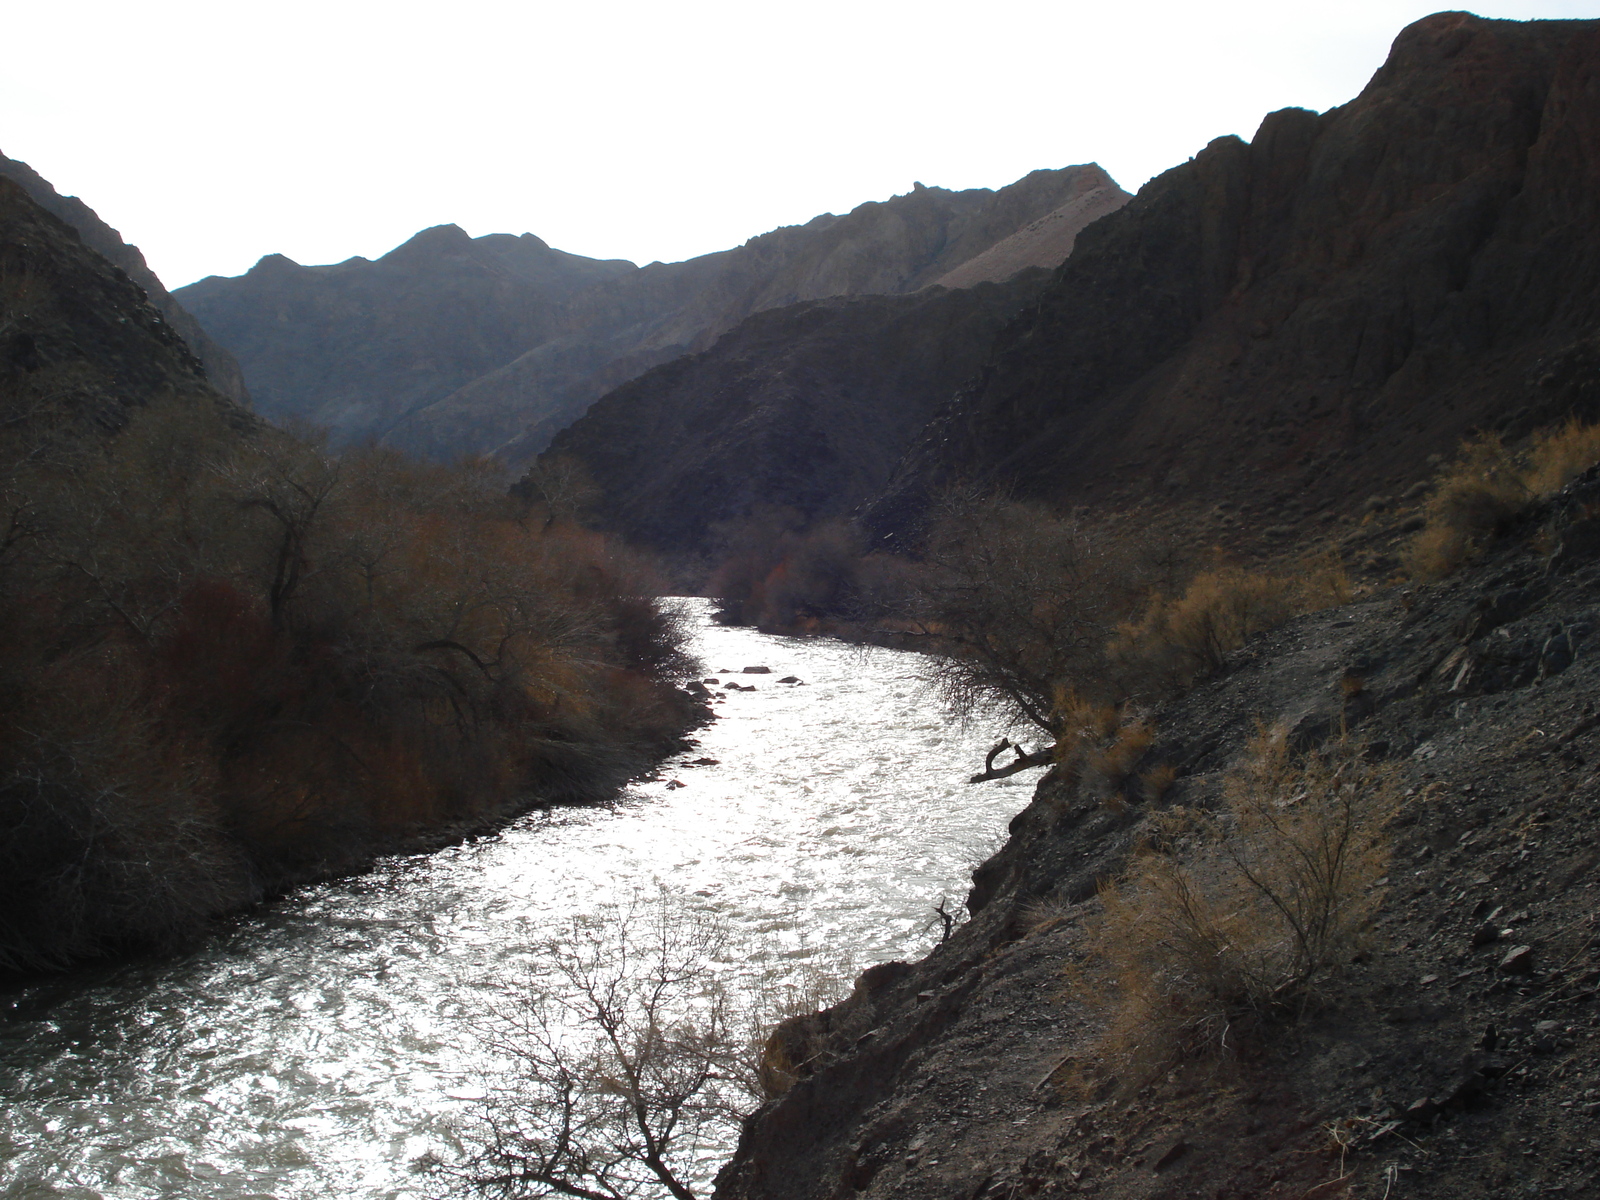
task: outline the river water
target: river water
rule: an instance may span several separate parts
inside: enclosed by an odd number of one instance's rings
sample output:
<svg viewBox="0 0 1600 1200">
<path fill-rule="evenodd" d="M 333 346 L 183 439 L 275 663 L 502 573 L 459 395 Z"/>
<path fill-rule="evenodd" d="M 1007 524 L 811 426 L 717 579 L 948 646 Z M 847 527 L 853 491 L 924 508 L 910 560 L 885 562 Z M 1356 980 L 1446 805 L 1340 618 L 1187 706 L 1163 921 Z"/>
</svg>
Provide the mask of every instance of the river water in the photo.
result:
<svg viewBox="0 0 1600 1200">
<path fill-rule="evenodd" d="M 432 854 L 391 858 L 365 876 L 318 886 L 242 920 L 184 957 L 101 967 L 0 992 L 0 1198 L 424 1197 L 438 1188 L 410 1168 L 427 1151 L 451 1157 L 459 1124 L 496 1065 L 472 1030 L 540 931 L 599 913 L 631 894 L 660 891 L 715 914 L 733 930 L 742 971 L 761 970 L 770 985 L 797 986 L 817 972 L 921 955 L 938 936 L 932 908 L 944 896 L 959 910 L 971 866 L 999 845 L 1007 820 L 1025 805 L 1036 773 L 969 787 L 995 729 L 955 727 L 917 681 L 912 655 L 712 626 L 705 601 L 688 601 L 707 675 L 755 686 L 718 703 L 719 719 L 696 734 L 700 744 L 610 806 L 530 814 L 493 837 Z M 769 666 L 771 675 L 739 674 L 750 665 Z"/>
</svg>

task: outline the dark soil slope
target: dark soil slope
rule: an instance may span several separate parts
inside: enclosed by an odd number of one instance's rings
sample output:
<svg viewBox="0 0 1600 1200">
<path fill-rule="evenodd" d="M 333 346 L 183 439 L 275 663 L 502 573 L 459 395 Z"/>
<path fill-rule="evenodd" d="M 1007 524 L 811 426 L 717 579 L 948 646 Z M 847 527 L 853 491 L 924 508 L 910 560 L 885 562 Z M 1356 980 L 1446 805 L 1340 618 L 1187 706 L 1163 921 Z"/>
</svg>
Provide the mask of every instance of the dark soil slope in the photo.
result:
<svg viewBox="0 0 1600 1200">
<path fill-rule="evenodd" d="M 124 272 L 198 356 L 212 385 L 237 402 L 249 403 L 249 396 L 241 369 L 233 356 L 201 327 L 199 322 L 169 293 L 148 266 L 138 248 L 124 242 L 121 235 L 78 198 L 60 196 L 51 185 L 26 164 L 0 155 L 0 176 L 17 183 L 37 205 L 74 228 L 82 242 Z"/>
<path fill-rule="evenodd" d="M 1428 454 L 1446 450 L 1471 426 L 1529 425 L 1593 403 L 1594 333 L 1600 321 L 1600 166 L 1592 150 L 1600 134 L 1600 23 L 1507 22 L 1443 12 L 1404 29 L 1384 66 L 1356 100 L 1323 115 L 1289 109 L 1268 116 L 1252 143 L 1226 137 L 1147 185 L 1132 203 L 1085 230 L 1045 296 L 1001 336 L 980 384 L 962 395 L 911 455 L 876 519 L 889 528 L 909 518 L 928 488 L 959 473 L 1009 481 L 1028 494 L 1065 502 L 1157 489 L 1174 500 L 1270 495 L 1339 503 L 1416 476 Z"/>
<path fill-rule="evenodd" d="M 707 351 L 660 366 L 602 398 L 582 419 L 555 438 L 549 453 L 583 462 L 602 492 L 596 511 L 605 524 L 635 541 L 665 550 L 704 550 L 712 526 L 768 506 L 790 507 L 809 519 L 844 515 L 882 488 L 893 463 L 942 402 L 978 370 L 996 332 L 1036 294 L 1045 274 L 1036 270 L 1008 283 L 803 303 L 751 316 Z"/>
<path fill-rule="evenodd" d="M 1600 473 L 1594 470 L 1475 569 L 1413 593 L 1394 588 L 1285 624 L 1236 653 L 1219 676 L 1152 714 L 1158 734 L 1142 765 L 1175 768 L 1177 782 L 1159 802 L 1109 805 L 1052 770 L 1011 826 L 1008 844 L 973 874 L 972 920 L 922 962 L 873 967 L 842 1006 L 780 1027 L 784 1058 L 804 1064 L 798 1084 L 752 1116 L 715 1193 L 722 1200 L 806 1200 L 1100 1196 L 1113 1200 L 1298 1200 L 1326 1196 L 1488 1200 L 1515 1195 L 1591 1196 L 1600 1192 L 1593 1128 L 1600 1101 L 1600 948 L 1596 928 L 1600 754 L 1600 565 L 1582 508 L 1600 499 Z M 1176 852 L 1164 821 L 1175 809 L 1212 809 L 1261 722 L 1289 727 L 1292 743 L 1314 752 L 1347 728 L 1370 762 L 1388 764 L 1404 797 L 1389 829 L 1393 846 L 1371 943 L 1292 1020 L 1223 1041 L 1236 1052 L 1142 1080 L 1109 1079 L 1097 1038 L 1106 1017 L 1092 990 L 1115 996 L 1119 981 L 1090 975 L 1091 992 L 1069 986 L 1094 966 L 1082 953 L 1102 909 L 1097 889 L 1146 844 Z M 1551 560 L 1531 551 L 1542 518 L 1548 544 L 1585 545 Z"/>
</svg>

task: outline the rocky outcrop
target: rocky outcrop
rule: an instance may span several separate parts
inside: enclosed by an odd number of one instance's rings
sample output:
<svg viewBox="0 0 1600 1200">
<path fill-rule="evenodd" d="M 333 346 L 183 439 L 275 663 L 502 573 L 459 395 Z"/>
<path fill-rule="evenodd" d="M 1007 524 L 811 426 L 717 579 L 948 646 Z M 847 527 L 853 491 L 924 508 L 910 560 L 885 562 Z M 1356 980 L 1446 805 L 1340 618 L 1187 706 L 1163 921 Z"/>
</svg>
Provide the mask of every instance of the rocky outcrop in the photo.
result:
<svg viewBox="0 0 1600 1200">
<path fill-rule="evenodd" d="M 904 463 L 891 496 L 873 515 L 882 528 L 902 526 L 941 478 L 979 473 L 1030 495 L 1065 503 L 1152 493 L 1183 500 L 1269 496 L 1317 507 L 1348 502 L 1417 475 L 1429 453 L 1448 450 L 1469 427 L 1525 427 L 1593 402 L 1582 364 L 1600 315 L 1600 169 L 1591 153 L 1600 120 L 1600 26 L 1592 22 L 1507 22 L 1443 12 L 1402 31 L 1387 62 L 1357 99 L 1322 115 L 1293 109 L 1271 114 L 1250 143 L 1225 137 L 1144 187 L 1134 201 L 1087 229 L 1041 301 L 1001 335 L 980 380 L 944 413 Z"/>
<path fill-rule="evenodd" d="M 838 298 L 790 305 L 751 316 L 705 351 L 659 366 L 600 399 L 583 418 L 556 436 L 548 453 L 578 459 L 599 486 L 596 516 L 632 541 L 668 551 L 703 551 L 715 525 L 769 506 L 793 508 L 808 521 L 844 515 L 885 486 L 891 466 L 938 406 L 979 368 L 997 331 L 1037 294 L 1046 274 L 1035 270 L 1008 282 L 955 290 L 929 288 L 909 295 Z"/>
<path fill-rule="evenodd" d="M 169 293 L 147 265 L 139 249 L 123 241 L 121 235 L 78 198 L 60 196 L 52 186 L 25 163 L 0 155 L 0 176 L 18 184 L 36 204 L 73 228 L 84 244 L 124 272 L 141 290 L 200 360 L 212 385 L 237 402 L 249 404 L 249 394 L 240 368 L 233 356 L 203 329 L 198 321 Z"/>
<path fill-rule="evenodd" d="M 754 312 L 845 294 L 902 294 L 926 287 L 1020 230 L 1091 194 L 1110 195 L 1116 186 L 1098 166 L 1088 165 L 1033 173 L 1000 191 L 927 188 L 762 235 L 734 249 L 673 264 L 598 262 L 552 250 L 530 235 L 470 239 L 453 225 L 430 230 L 375 262 L 357 258 L 335 266 L 305 267 L 271 255 L 240 279 L 209 278 L 180 291 L 181 298 L 243 362 L 261 411 L 273 419 L 304 417 L 330 427 L 339 441 L 371 436 L 434 457 L 495 451 L 514 462 L 529 458 L 600 396 L 657 364 L 703 349 Z M 1031 266 L 1026 253 L 1007 260 Z"/>
</svg>

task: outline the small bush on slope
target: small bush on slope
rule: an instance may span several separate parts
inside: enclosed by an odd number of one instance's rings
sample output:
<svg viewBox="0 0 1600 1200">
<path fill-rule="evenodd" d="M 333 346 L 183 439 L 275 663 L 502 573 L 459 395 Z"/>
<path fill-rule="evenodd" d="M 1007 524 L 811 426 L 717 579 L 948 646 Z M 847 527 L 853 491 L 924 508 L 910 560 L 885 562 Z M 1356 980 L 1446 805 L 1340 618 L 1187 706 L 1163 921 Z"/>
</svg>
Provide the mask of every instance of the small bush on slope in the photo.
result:
<svg viewBox="0 0 1600 1200">
<path fill-rule="evenodd" d="M 1562 426 L 1537 432 L 1522 453 L 1512 452 L 1497 436 L 1489 435 L 1465 441 L 1456 460 L 1441 471 L 1425 507 L 1426 525 L 1407 546 L 1403 565 L 1412 577 L 1424 581 L 1442 578 L 1472 559 L 1490 539 L 1501 535 L 1536 502 L 1554 495 L 1569 481 L 1600 460 L 1600 426 L 1573 420 Z"/>
<path fill-rule="evenodd" d="M 1105 652 L 1131 690 L 1161 694 L 1180 690 L 1221 668 L 1228 653 L 1243 646 L 1249 639 L 1295 615 L 1348 602 L 1352 591 L 1343 569 L 1334 563 L 1317 563 L 1293 577 L 1273 575 L 1228 566 L 1198 573 L 1179 596 L 1152 595 L 1141 616 L 1119 625 Z"/>
<path fill-rule="evenodd" d="M 1082 988 L 1084 997 L 1107 1014 L 1102 1052 L 1124 1082 L 1140 1081 L 1182 1060 L 1237 1051 L 1265 1026 L 1314 1001 L 1319 983 L 1337 971 L 1359 948 L 1378 905 L 1389 853 L 1384 827 L 1396 804 L 1389 777 L 1341 744 L 1326 758 L 1290 759 L 1282 729 L 1258 736 L 1247 762 L 1228 782 L 1226 809 L 1215 817 L 1176 812 L 1168 815 L 1155 842 L 1138 855 L 1124 878 L 1102 890 L 1103 913 L 1089 949 L 1116 985 Z"/>
</svg>

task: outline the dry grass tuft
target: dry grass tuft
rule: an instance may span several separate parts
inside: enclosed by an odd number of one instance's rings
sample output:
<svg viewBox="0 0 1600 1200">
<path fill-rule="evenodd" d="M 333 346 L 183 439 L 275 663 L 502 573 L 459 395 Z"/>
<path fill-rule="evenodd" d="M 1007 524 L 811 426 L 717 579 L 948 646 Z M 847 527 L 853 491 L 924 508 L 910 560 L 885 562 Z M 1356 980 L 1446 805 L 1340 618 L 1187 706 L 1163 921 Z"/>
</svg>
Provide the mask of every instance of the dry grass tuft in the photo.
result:
<svg viewBox="0 0 1600 1200">
<path fill-rule="evenodd" d="M 1403 554 L 1405 569 L 1416 579 L 1436 579 L 1445 576 L 1473 557 L 1486 539 L 1502 532 L 1533 499 L 1519 463 L 1498 436 L 1489 435 L 1466 442 L 1457 460 L 1442 471 L 1425 508 L 1427 524 Z"/>
<path fill-rule="evenodd" d="M 1092 954 L 1117 985 L 1082 987 L 1085 1000 L 1107 1011 L 1101 1053 L 1120 1079 L 1142 1081 L 1182 1061 L 1237 1052 L 1267 1024 L 1297 1015 L 1361 945 L 1378 906 L 1389 853 L 1383 828 L 1396 804 L 1390 777 L 1342 745 L 1328 758 L 1291 759 L 1282 729 L 1263 732 L 1228 785 L 1226 810 L 1214 818 L 1168 819 L 1154 847 L 1139 854 L 1124 878 L 1102 890 L 1103 913 L 1089 943 Z"/>
<path fill-rule="evenodd" d="M 1523 478 L 1524 484 L 1533 495 L 1542 498 L 1550 498 L 1575 477 L 1600 461 L 1600 424 L 1589 424 L 1572 419 L 1562 426 L 1535 434 L 1528 453 L 1528 462 Z"/>
<path fill-rule="evenodd" d="M 1169 764 L 1164 764 L 1139 774 L 1144 796 L 1147 802 L 1154 803 L 1163 798 L 1177 778 L 1178 771 L 1176 767 Z"/>
<path fill-rule="evenodd" d="M 1228 654 L 1244 645 L 1250 638 L 1294 616 L 1347 602 L 1353 594 L 1349 578 L 1336 558 L 1319 558 L 1290 575 L 1275 575 L 1226 566 L 1195 575 L 1181 596 L 1154 596 L 1140 617 L 1120 624 L 1106 651 L 1113 665 L 1131 677 L 1130 684 L 1138 690 L 1172 691 L 1186 688 L 1196 680 L 1220 670 Z"/>
<path fill-rule="evenodd" d="M 1404 566 L 1413 578 L 1427 580 L 1441 579 L 1475 557 L 1489 540 L 1500 535 L 1537 500 L 1549 498 L 1580 473 L 1600 461 L 1600 425 L 1574 421 L 1535 434 L 1524 452 L 1515 454 L 1494 434 L 1466 441 L 1457 459 L 1441 472 L 1425 508 L 1427 523 L 1404 552 Z"/>
<path fill-rule="evenodd" d="M 1138 766 L 1155 739 L 1156 731 L 1144 713 L 1130 704 L 1116 705 L 1091 702 L 1072 690 L 1058 691 L 1055 714 L 1058 732 L 1055 748 L 1057 765 L 1063 774 L 1076 779 L 1079 793 L 1092 796 L 1116 811 L 1128 801 L 1129 784 L 1136 779 Z M 1152 799 L 1147 787 L 1141 790 L 1145 799 Z M 1159 775 L 1159 769 L 1145 774 Z"/>
</svg>

